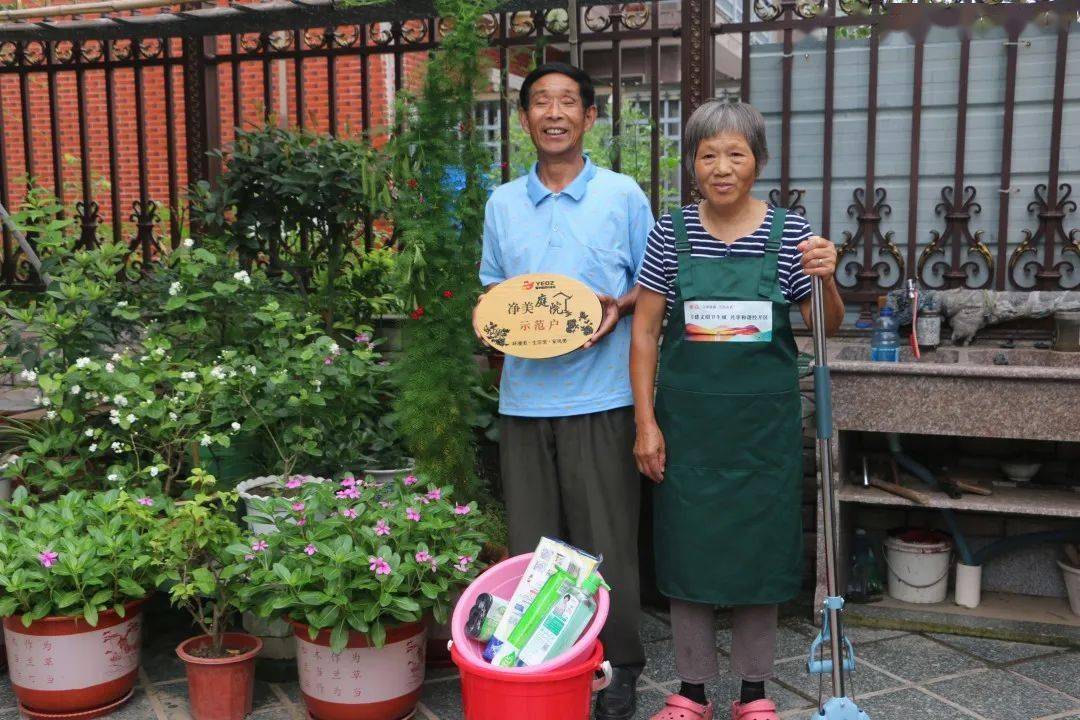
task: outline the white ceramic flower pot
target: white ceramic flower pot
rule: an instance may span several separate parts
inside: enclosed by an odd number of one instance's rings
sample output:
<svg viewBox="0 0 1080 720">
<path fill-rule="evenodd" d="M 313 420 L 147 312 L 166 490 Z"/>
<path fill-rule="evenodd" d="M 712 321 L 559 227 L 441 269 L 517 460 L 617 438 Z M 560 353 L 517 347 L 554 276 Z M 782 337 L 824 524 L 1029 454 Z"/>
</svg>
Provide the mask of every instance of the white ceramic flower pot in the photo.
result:
<svg viewBox="0 0 1080 720">
<path fill-rule="evenodd" d="M 371 476 L 372 480 L 380 485 L 413 474 L 415 470 L 415 463 L 409 462 L 406 467 L 398 469 L 364 469 L 363 474 L 364 478 Z"/>
<path fill-rule="evenodd" d="M 1059 560 L 1058 563 L 1062 571 L 1072 612 L 1076 615 L 1080 617 L 1080 568 L 1068 564 Z"/>
</svg>

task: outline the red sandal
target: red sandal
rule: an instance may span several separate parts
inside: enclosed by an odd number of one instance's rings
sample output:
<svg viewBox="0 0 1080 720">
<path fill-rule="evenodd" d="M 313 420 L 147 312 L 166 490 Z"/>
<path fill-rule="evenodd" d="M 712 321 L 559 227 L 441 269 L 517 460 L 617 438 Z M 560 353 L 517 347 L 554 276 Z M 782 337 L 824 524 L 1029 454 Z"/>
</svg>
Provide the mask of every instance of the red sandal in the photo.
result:
<svg viewBox="0 0 1080 720">
<path fill-rule="evenodd" d="M 714 709 L 712 703 L 705 705 L 698 704 L 681 695 L 673 694 L 667 698 L 664 708 L 658 713 L 652 716 L 649 720 L 713 720 Z"/>
<path fill-rule="evenodd" d="M 743 704 L 737 701 L 732 704 L 732 711 L 731 716 L 732 720 L 778 720 L 777 709 L 773 701 L 766 699 L 762 699 Z"/>
</svg>

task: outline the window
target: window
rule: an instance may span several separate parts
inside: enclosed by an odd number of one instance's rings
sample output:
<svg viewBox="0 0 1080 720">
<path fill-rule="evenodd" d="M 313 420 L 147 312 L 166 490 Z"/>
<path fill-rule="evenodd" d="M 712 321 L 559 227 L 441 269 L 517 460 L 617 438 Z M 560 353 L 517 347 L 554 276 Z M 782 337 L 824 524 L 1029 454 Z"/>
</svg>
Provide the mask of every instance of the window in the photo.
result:
<svg viewBox="0 0 1080 720">
<path fill-rule="evenodd" d="M 482 144 L 490 150 L 493 162 L 501 162 L 501 127 L 500 100 L 477 101 L 475 108 L 476 127 Z"/>
</svg>

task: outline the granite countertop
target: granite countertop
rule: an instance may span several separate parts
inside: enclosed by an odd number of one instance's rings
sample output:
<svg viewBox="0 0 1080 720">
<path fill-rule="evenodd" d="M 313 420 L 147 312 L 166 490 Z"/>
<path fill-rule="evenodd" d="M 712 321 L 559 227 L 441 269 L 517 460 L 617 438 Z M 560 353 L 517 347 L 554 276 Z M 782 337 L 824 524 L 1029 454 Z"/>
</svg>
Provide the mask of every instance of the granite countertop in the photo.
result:
<svg viewBox="0 0 1080 720">
<path fill-rule="evenodd" d="M 942 347 L 935 350 L 923 352 L 921 360 L 915 360 L 909 347 L 902 347 L 900 363 L 873 362 L 869 360 L 869 338 L 864 341 L 840 340 L 828 343 L 829 366 L 833 372 L 886 375 L 911 375 L 957 377 L 979 377 L 1005 379 L 1073 382 L 1080 382 L 1080 353 L 1060 352 L 1028 346 L 1004 348 L 994 346 Z M 995 359 L 1008 361 L 1005 364 L 995 364 Z"/>
</svg>

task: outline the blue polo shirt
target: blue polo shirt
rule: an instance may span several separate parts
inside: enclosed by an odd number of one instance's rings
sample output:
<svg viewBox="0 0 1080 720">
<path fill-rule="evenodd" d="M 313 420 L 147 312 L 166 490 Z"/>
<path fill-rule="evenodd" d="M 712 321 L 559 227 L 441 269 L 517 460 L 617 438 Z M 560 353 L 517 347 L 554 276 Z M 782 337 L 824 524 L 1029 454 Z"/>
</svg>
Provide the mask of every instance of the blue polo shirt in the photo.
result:
<svg viewBox="0 0 1080 720">
<path fill-rule="evenodd" d="M 560 193 L 553 193 L 542 184 L 535 165 L 529 174 L 496 188 L 486 206 L 480 281 L 486 286 L 522 274 L 540 272 L 559 273 L 579 280 L 598 293 L 620 298 L 634 286 L 654 219 L 648 200 L 633 178 L 600 168 L 586 157 L 585 166 L 575 180 Z M 533 360 L 507 356 L 501 381 L 500 412 L 505 415 L 531 417 L 560 417 L 597 412 L 633 405 L 629 376 L 630 317 L 626 317 L 594 347 L 554 358 Z"/>
</svg>

